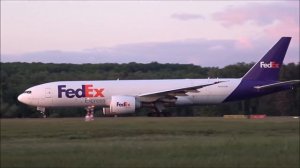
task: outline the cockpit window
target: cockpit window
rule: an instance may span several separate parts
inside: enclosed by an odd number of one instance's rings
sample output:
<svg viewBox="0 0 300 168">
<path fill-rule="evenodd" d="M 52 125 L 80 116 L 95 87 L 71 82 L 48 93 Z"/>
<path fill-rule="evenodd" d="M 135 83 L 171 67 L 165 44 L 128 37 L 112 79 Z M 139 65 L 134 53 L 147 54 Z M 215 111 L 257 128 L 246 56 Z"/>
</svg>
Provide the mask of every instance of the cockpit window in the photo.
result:
<svg viewBox="0 0 300 168">
<path fill-rule="evenodd" d="M 31 91 L 28 90 L 23 93 L 31 94 Z"/>
</svg>

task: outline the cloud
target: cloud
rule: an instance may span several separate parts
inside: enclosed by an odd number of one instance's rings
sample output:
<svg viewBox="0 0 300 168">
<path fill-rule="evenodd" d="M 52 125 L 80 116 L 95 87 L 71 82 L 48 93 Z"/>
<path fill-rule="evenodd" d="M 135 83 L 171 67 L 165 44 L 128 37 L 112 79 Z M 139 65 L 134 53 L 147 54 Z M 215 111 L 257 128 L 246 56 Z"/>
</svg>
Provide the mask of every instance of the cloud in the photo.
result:
<svg viewBox="0 0 300 168">
<path fill-rule="evenodd" d="M 291 20 L 298 21 L 299 11 L 299 7 L 296 6 L 286 2 L 287 3 L 272 3 L 266 4 L 256 3 L 252 3 L 242 6 L 238 6 L 230 7 L 223 11 L 213 14 L 213 18 L 218 21 L 223 22 L 221 23 L 225 26 L 231 26 L 244 24 L 247 22 L 252 22 L 256 24 L 261 26 L 273 24 L 275 21 L 279 21 L 284 22 L 287 20 Z"/>
<path fill-rule="evenodd" d="M 185 21 L 199 19 L 204 19 L 204 16 L 200 15 L 200 14 L 184 13 L 174 13 L 176 14 L 172 14 L 171 17 L 171 18 L 183 21 Z"/>
<path fill-rule="evenodd" d="M 239 40 L 218 40 L 196 39 L 167 42 L 160 42 L 128 44 L 109 48 L 95 48 L 89 49 L 79 52 L 55 51 L 44 51 L 24 54 L 22 55 L 2 55 L 2 62 L 33 62 L 56 63 L 71 63 L 75 64 L 90 63 L 127 63 L 131 62 L 148 63 L 155 61 L 161 63 L 169 63 L 192 64 L 203 66 L 223 67 L 230 64 L 234 64 L 238 62 L 245 62 L 249 63 L 258 61 L 278 40 L 268 43 L 265 41 L 252 41 L 253 46 L 249 48 L 245 47 L 241 47 L 236 45 Z M 298 56 L 299 48 L 290 48 L 286 57 L 287 57 L 288 62 L 298 62 L 299 60 Z"/>
<path fill-rule="evenodd" d="M 290 45 L 295 46 L 299 49 L 299 2 L 295 1 L 288 1 L 286 2 L 262 3 L 250 3 L 246 5 L 240 6 L 236 6 L 230 7 L 224 10 L 213 14 L 213 19 L 220 22 L 225 27 L 229 29 L 233 29 L 233 27 L 243 30 L 245 26 L 255 26 L 258 31 L 255 36 L 251 37 L 245 37 L 243 36 L 237 37 L 241 40 L 236 44 L 242 48 L 252 47 L 251 39 L 260 38 L 268 39 L 270 42 L 275 40 L 283 36 L 289 36 L 293 37 L 294 42 Z"/>
<path fill-rule="evenodd" d="M 224 50 L 225 49 L 223 45 L 214 45 L 216 46 L 212 46 L 207 49 L 211 50 Z"/>
<path fill-rule="evenodd" d="M 251 40 L 249 39 L 251 38 L 241 37 L 238 39 L 237 40 L 237 41 L 235 45 L 237 47 L 241 49 L 246 49 L 253 48 L 253 45 Z"/>
</svg>

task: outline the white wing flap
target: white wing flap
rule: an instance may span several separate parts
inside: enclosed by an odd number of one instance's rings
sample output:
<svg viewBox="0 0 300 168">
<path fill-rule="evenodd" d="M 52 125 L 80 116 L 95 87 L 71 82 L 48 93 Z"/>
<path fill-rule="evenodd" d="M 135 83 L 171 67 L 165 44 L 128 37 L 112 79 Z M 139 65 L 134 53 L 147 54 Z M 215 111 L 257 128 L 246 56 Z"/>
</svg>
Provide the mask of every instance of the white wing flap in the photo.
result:
<svg viewBox="0 0 300 168">
<path fill-rule="evenodd" d="M 138 95 L 138 98 L 139 96 L 141 100 L 146 100 L 146 98 L 153 98 L 152 100 L 153 102 L 153 99 L 156 100 L 160 98 L 169 98 L 177 96 L 187 96 L 187 94 L 185 93 L 192 92 L 190 93 L 195 93 L 200 92 L 196 89 L 198 89 L 209 86 L 214 85 L 225 81 L 217 81 L 217 82 L 201 85 L 194 86 L 190 87 L 187 87 L 175 89 L 161 91 L 149 93 Z"/>
</svg>

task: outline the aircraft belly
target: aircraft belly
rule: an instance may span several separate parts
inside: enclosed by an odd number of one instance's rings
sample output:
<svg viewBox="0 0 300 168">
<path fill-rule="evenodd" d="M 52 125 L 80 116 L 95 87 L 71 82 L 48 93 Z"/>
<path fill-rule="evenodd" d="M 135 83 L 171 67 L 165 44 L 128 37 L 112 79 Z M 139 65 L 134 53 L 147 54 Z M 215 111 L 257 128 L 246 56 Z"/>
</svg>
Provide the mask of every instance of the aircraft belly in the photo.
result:
<svg viewBox="0 0 300 168">
<path fill-rule="evenodd" d="M 37 99 L 38 101 L 38 106 L 49 107 L 53 106 L 53 99 L 51 98 L 39 98 Z"/>
<path fill-rule="evenodd" d="M 192 105 L 211 104 L 218 104 L 223 102 L 233 91 L 239 85 L 240 81 L 241 80 L 230 80 L 230 81 L 214 85 L 199 89 L 199 93 L 191 93 L 187 94 L 190 96 L 184 96 L 178 97 L 178 99 L 176 103 L 178 105 L 189 105 L 194 104 Z"/>
<path fill-rule="evenodd" d="M 191 96 L 177 96 L 177 100 L 175 104 L 178 105 L 193 105 L 194 104 L 193 99 Z"/>
<path fill-rule="evenodd" d="M 225 96 L 223 95 L 197 95 L 199 96 L 194 96 L 194 104 L 217 104 L 222 103 L 225 98 Z"/>
</svg>

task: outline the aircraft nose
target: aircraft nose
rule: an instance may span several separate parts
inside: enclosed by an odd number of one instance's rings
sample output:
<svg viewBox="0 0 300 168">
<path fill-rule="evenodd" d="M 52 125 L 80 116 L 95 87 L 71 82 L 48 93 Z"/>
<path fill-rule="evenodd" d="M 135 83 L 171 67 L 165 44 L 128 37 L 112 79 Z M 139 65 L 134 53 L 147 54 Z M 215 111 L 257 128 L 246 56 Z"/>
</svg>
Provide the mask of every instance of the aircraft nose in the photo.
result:
<svg viewBox="0 0 300 168">
<path fill-rule="evenodd" d="M 20 94 L 17 99 L 18 99 L 18 101 L 23 103 L 26 104 L 26 98 L 24 97 L 26 97 L 24 94 Z"/>
</svg>

